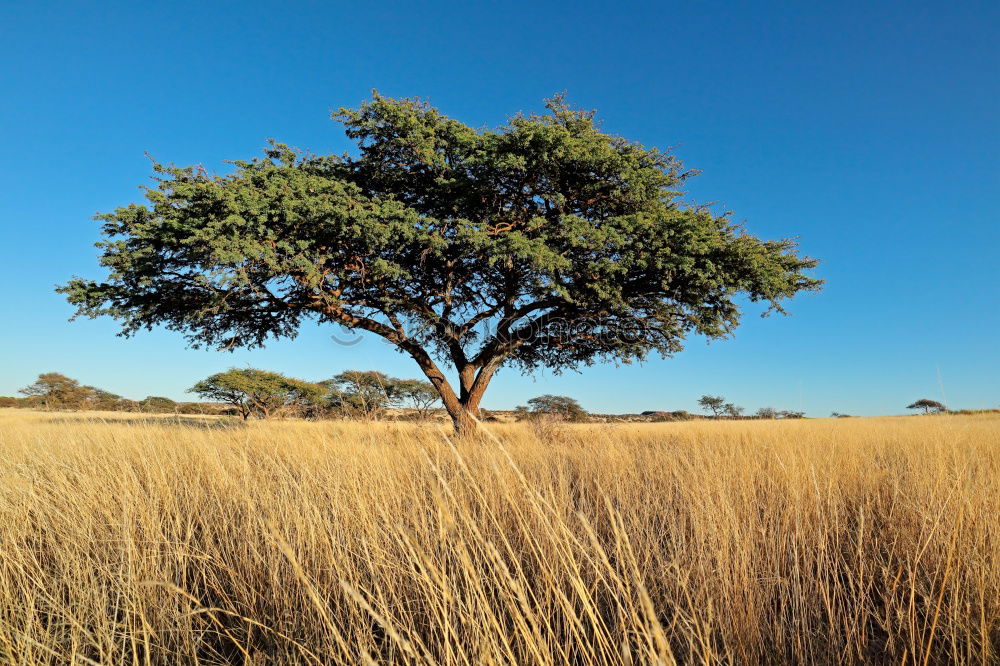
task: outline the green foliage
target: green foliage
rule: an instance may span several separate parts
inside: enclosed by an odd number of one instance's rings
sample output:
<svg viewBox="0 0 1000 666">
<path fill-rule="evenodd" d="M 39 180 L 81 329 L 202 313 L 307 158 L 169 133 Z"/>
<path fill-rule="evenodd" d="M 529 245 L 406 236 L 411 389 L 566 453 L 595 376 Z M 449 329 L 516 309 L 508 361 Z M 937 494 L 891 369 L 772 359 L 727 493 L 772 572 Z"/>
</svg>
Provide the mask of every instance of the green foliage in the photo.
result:
<svg viewBox="0 0 1000 666">
<path fill-rule="evenodd" d="M 378 418 L 390 407 L 408 407 L 414 409 L 419 418 L 426 418 L 432 409 L 440 400 L 440 395 L 430 382 L 412 379 L 400 379 L 375 371 L 348 370 L 321 384 L 327 388 L 327 399 L 329 406 L 342 414 L 350 417 L 367 418 Z"/>
<path fill-rule="evenodd" d="M 86 409 L 92 409 L 104 411 L 126 411 L 132 407 L 133 403 L 116 394 L 104 390 L 89 386 L 84 386 L 83 388 L 86 394 L 82 407 Z"/>
<path fill-rule="evenodd" d="M 641 412 L 641 416 L 649 417 L 649 422 L 663 422 L 686 421 L 701 417 L 693 416 L 685 410 L 666 411 L 654 410 Z"/>
<path fill-rule="evenodd" d="M 327 390 L 327 400 L 330 406 L 344 415 L 361 418 L 378 418 L 392 404 L 399 399 L 398 389 L 400 380 L 391 377 L 381 372 L 349 370 L 321 383 Z"/>
<path fill-rule="evenodd" d="M 821 282 L 806 275 L 817 261 L 797 256 L 793 240 L 761 240 L 750 235 L 728 215 L 680 203 L 680 187 L 690 175 L 674 156 L 601 131 L 592 112 L 572 109 L 560 97 L 549 101 L 544 115 L 517 115 L 501 128 L 476 130 L 416 100 L 394 100 L 376 95 L 369 103 L 334 114 L 360 149 L 355 156 L 317 156 L 272 143 L 262 158 L 233 162 L 234 173 L 214 176 L 201 168 L 154 164 L 157 186 L 145 190 L 147 204 L 130 204 L 103 215 L 102 264 L 110 273 L 103 282 L 76 278 L 59 288 L 82 316 L 109 315 L 121 321 L 123 335 L 160 325 L 185 334 L 193 345 L 256 347 L 272 337 L 293 337 L 306 317 L 380 335 L 417 362 L 458 424 L 464 413 L 475 414 L 487 384 L 499 367 L 570 369 L 605 359 L 628 363 L 655 353 L 672 356 L 692 332 L 714 339 L 730 335 L 741 319 L 736 297 L 767 303 L 771 312 L 796 293 L 819 289 Z M 453 364 L 460 379 L 455 391 L 433 359 Z"/>
<path fill-rule="evenodd" d="M 91 386 L 81 385 L 79 381 L 58 373 L 41 373 L 35 382 L 19 391 L 26 396 L 25 400 L 26 406 L 48 409 L 68 409 L 72 410 L 87 409 L 110 411 L 128 409 L 131 404 L 116 394 Z"/>
<path fill-rule="evenodd" d="M 171 413 L 175 412 L 178 407 L 178 403 L 172 399 L 160 396 L 149 396 L 138 402 L 138 407 L 141 411 L 148 412 Z"/>
<path fill-rule="evenodd" d="M 706 411 L 710 411 L 714 417 L 718 417 L 724 413 L 726 406 L 725 399 L 721 396 L 704 395 L 698 400 L 698 404 Z"/>
<path fill-rule="evenodd" d="M 29 403 L 47 409 L 67 409 L 80 408 L 87 398 L 89 391 L 76 380 L 59 373 L 41 373 L 36 382 L 18 391 L 29 399 Z"/>
<path fill-rule="evenodd" d="M 517 410 L 520 414 L 535 417 L 544 416 L 561 420 L 578 422 L 587 420 L 588 414 L 576 400 L 570 397 L 547 394 L 530 399 L 527 407 L 518 407 Z"/>
<path fill-rule="evenodd" d="M 931 411 L 939 413 L 948 411 L 946 405 L 934 400 L 925 398 L 916 401 L 907 406 L 907 409 L 922 409 L 926 415 Z"/>
<path fill-rule="evenodd" d="M 306 408 L 320 401 L 325 391 L 321 385 L 290 378 L 280 374 L 251 368 L 238 369 L 234 368 L 222 373 L 217 373 L 199 382 L 187 390 L 204 398 L 233 405 L 244 419 L 254 416 L 265 419 L 283 415 L 298 408 Z"/>
<path fill-rule="evenodd" d="M 727 416 L 731 418 L 740 418 L 744 412 L 744 408 L 736 405 L 732 403 L 726 403 L 723 407 L 723 413 Z"/>
<path fill-rule="evenodd" d="M 429 418 L 431 410 L 440 402 L 440 396 L 438 392 L 430 382 L 413 379 L 407 380 L 395 380 L 396 404 L 414 409 L 419 419 Z"/>
<path fill-rule="evenodd" d="M 215 405 L 197 402 L 179 402 L 174 411 L 179 414 L 189 415 L 220 414 L 219 408 Z"/>
</svg>

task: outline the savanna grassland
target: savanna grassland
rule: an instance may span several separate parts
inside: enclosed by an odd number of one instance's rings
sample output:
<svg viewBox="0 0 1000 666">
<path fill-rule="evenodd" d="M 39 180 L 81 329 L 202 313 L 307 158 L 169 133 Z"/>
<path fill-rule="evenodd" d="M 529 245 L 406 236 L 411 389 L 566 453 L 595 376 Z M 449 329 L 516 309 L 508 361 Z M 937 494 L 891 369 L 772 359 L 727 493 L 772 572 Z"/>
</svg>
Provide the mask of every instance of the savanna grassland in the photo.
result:
<svg viewBox="0 0 1000 666">
<path fill-rule="evenodd" d="M 539 664 L 1000 664 L 1000 415 L 562 426 L 492 424 L 484 441 L 455 441 L 436 425 L 297 421 L 244 423 L 205 417 L 167 418 L 0 410 L 0 661 L 11 664 Z"/>
</svg>

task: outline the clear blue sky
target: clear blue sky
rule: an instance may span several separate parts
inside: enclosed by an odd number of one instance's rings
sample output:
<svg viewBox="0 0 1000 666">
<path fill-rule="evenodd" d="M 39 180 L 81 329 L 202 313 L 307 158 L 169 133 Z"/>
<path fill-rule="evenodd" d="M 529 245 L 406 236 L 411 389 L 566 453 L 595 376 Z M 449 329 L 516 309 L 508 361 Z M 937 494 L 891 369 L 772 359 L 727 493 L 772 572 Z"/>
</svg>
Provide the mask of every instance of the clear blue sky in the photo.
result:
<svg viewBox="0 0 1000 666">
<path fill-rule="evenodd" d="M 189 350 L 180 334 L 157 331 L 124 341 L 112 320 L 67 322 L 71 309 L 52 289 L 74 274 L 97 278 L 94 214 L 137 199 L 150 174 L 145 150 L 160 160 L 224 168 L 221 160 L 254 156 L 270 136 L 313 151 L 340 152 L 349 147 L 328 111 L 361 102 L 373 87 L 390 96 L 420 96 L 469 125 L 499 125 L 513 112 L 540 108 L 542 99 L 564 89 L 577 105 L 598 109 L 607 129 L 650 146 L 672 147 L 688 166 L 704 172 L 689 184 L 690 198 L 730 209 L 758 236 L 800 236 L 805 253 L 824 259 L 816 274 L 829 282 L 824 292 L 791 302 L 792 317 L 759 318 L 752 309 L 733 340 L 708 344 L 698 338 L 678 357 L 629 367 L 599 366 L 557 377 L 501 371 L 487 395 L 484 406 L 505 409 L 543 392 L 572 395 L 593 411 L 694 410 L 701 393 L 718 393 L 751 410 L 763 405 L 806 410 L 810 415 L 899 413 L 913 399 L 930 396 L 956 407 L 1000 407 L 1000 307 L 996 266 L 1000 260 L 1000 57 L 1000 2 L 833 2 L 827 3 L 631 2 L 292 2 L 4 2 L 0 26 L 0 308 L 0 395 L 11 395 L 43 371 L 58 371 L 129 397 L 157 394 L 180 398 L 195 380 L 230 366 L 253 365 L 317 380 L 349 368 L 378 368 L 399 376 L 418 376 L 415 365 L 373 338 L 349 349 L 333 344 L 330 330 L 308 327 L 297 340 L 237 354 Z"/>
</svg>

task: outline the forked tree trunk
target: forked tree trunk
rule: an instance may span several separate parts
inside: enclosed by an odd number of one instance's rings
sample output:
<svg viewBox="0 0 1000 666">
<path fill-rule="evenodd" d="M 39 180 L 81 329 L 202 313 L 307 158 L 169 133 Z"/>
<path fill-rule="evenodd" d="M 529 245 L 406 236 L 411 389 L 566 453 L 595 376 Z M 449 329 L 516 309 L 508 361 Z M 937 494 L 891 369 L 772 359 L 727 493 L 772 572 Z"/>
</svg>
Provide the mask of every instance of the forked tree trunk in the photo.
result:
<svg viewBox="0 0 1000 666">
<path fill-rule="evenodd" d="M 456 433 L 463 436 L 475 433 L 479 428 L 480 410 L 479 406 L 487 386 L 498 366 L 499 362 L 492 362 L 478 369 L 472 366 L 468 366 L 459 369 L 460 394 L 456 394 L 452 386 L 442 372 L 428 355 L 421 350 L 419 353 L 411 352 L 413 357 L 424 372 L 426 376 L 438 392 L 446 411 L 452 420 Z"/>
</svg>

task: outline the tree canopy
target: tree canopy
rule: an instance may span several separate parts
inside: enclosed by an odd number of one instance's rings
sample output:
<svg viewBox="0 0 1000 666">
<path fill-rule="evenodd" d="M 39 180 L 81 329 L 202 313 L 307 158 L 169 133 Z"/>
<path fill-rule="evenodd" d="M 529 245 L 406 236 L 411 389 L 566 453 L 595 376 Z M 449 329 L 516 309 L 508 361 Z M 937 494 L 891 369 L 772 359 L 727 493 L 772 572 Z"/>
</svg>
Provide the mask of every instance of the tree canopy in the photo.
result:
<svg viewBox="0 0 1000 666">
<path fill-rule="evenodd" d="M 732 403 L 726 403 L 723 407 L 723 412 L 731 418 L 737 418 L 741 417 L 744 411 L 743 407 L 736 405 Z"/>
<path fill-rule="evenodd" d="M 699 398 L 698 403 L 705 411 L 711 411 L 712 415 L 717 417 L 724 413 L 726 407 L 725 398 L 721 396 L 704 395 Z"/>
<path fill-rule="evenodd" d="M 584 421 L 587 417 L 587 412 L 575 399 L 565 396 L 546 394 L 528 400 L 528 408 L 520 407 L 518 411 L 536 416 L 546 416 L 568 421 Z"/>
<path fill-rule="evenodd" d="M 83 385 L 77 380 L 55 372 L 39 374 L 36 382 L 18 391 L 26 396 L 28 403 L 46 409 L 79 409 L 118 410 L 127 402 L 120 396 L 105 390 L 91 386 Z"/>
<path fill-rule="evenodd" d="M 90 387 L 82 386 L 79 381 L 58 373 L 52 372 L 40 374 L 34 383 L 18 391 L 29 398 L 34 398 L 43 408 L 78 408 L 86 401 L 90 394 Z"/>
<path fill-rule="evenodd" d="M 498 129 L 474 129 L 415 99 L 390 99 L 377 95 L 357 108 L 334 113 L 358 148 L 354 155 L 315 156 L 273 141 L 260 158 L 232 162 L 233 172 L 217 176 L 202 168 L 154 164 L 155 185 L 145 189 L 146 204 L 133 203 L 102 215 L 101 264 L 110 272 L 104 280 L 75 278 L 59 288 L 82 316 L 114 316 L 126 336 L 158 325 L 184 333 L 192 344 L 225 348 L 262 346 L 269 338 L 293 336 L 306 318 L 380 335 L 417 362 L 459 428 L 472 424 L 487 385 L 499 367 L 570 369 L 602 360 L 629 363 L 653 354 L 674 355 L 690 333 L 717 339 L 731 334 L 741 318 L 738 297 L 768 304 L 767 311 L 783 312 L 782 302 L 799 292 L 819 289 L 822 282 L 806 274 L 818 262 L 798 255 L 792 239 L 762 240 L 749 234 L 727 214 L 714 214 L 708 207 L 681 203 L 681 186 L 691 175 L 674 156 L 602 131 L 593 112 L 571 108 L 560 96 L 547 102 L 545 114 L 516 115 Z M 455 386 L 437 362 L 448 362 L 458 374 Z"/>
<path fill-rule="evenodd" d="M 940 413 L 941 412 L 947 411 L 947 407 L 940 402 L 930 399 L 923 398 L 925 399 L 919 399 L 907 406 L 907 409 L 922 409 L 926 415 L 931 411 Z"/>
<path fill-rule="evenodd" d="M 418 418 L 425 419 L 429 417 L 432 409 L 440 400 L 440 395 L 430 382 L 413 379 L 396 380 L 397 404 L 413 409 Z"/>
<path fill-rule="evenodd" d="M 438 392 L 430 382 L 412 379 L 399 379 L 378 371 L 366 371 L 348 370 L 332 378 L 320 383 L 328 389 L 327 400 L 329 406 L 345 415 L 366 418 L 375 418 L 382 414 L 388 407 L 400 407 L 405 406 L 413 409 L 419 418 L 428 418 L 431 409 L 440 399 Z"/>
<path fill-rule="evenodd" d="M 170 398 L 159 396 L 148 396 L 137 403 L 139 407 L 142 411 L 161 412 L 168 412 L 178 410 L 178 403 Z"/>
<path fill-rule="evenodd" d="M 376 418 L 387 408 L 399 399 L 398 390 L 398 383 L 402 381 L 377 371 L 367 371 L 347 370 L 330 379 L 320 383 L 328 389 L 327 399 L 330 406 L 347 415 L 369 418 Z"/>
<path fill-rule="evenodd" d="M 252 368 L 234 368 L 224 372 L 215 374 L 195 384 L 188 391 L 207 399 L 227 403 L 236 407 L 244 419 L 254 416 L 270 418 L 292 407 L 309 405 L 321 400 L 324 390 L 321 385 L 287 377 L 281 374 Z"/>
</svg>

